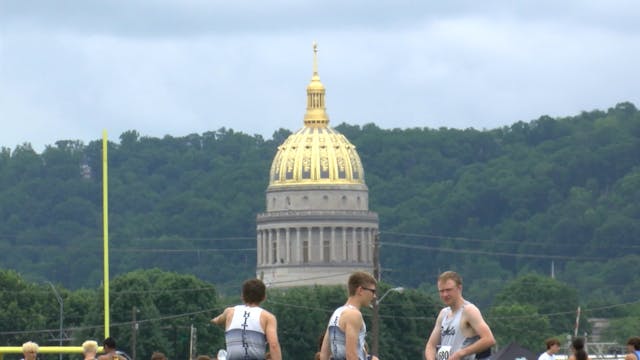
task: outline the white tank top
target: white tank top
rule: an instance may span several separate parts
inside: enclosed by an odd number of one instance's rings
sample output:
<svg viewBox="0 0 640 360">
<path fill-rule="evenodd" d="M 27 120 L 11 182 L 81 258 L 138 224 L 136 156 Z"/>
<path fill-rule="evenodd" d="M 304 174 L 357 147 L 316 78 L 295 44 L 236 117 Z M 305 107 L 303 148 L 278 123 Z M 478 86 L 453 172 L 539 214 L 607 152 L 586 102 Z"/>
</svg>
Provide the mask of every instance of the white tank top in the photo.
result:
<svg viewBox="0 0 640 360">
<path fill-rule="evenodd" d="M 332 360 L 342 360 L 346 359 L 346 347 L 345 349 L 346 337 L 344 331 L 339 328 L 339 320 L 342 313 L 346 308 L 356 309 L 356 307 L 349 305 L 345 305 L 335 310 L 330 319 L 328 326 L 329 344 Z M 363 320 L 361 329 L 358 338 L 358 360 L 366 360 L 366 354 L 364 349 L 366 332 L 366 325 Z"/>
<path fill-rule="evenodd" d="M 450 355 L 455 352 L 473 343 L 479 339 L 479 336 L 468 338 L 463 335 L 460 323 L 462 315 L 465 305 L 471 304 L 465 300 L 461 308 L 460 308 L 454 314 L 449 306 L 440 311 L 444 313 L 440 331 L 441 336 L 440 343 L 437 354 L 437 360 L 447 360 Z M 475 354 L 474 353 L 463 358 L 463 360 L 475 360 Z"/>
<path fill-rule="evenodd" d="M 225 338 L 227 354 L 227 360 L 262 360 L 265 358 L 266 344 L 266 337 L 260 323 L 260 316 L 263 309 L 259 307 L 251 307 L 244 305 L 238 305 L 234 307 L 234 313 L 230 325 L 225 333 Z"/>
</svg>

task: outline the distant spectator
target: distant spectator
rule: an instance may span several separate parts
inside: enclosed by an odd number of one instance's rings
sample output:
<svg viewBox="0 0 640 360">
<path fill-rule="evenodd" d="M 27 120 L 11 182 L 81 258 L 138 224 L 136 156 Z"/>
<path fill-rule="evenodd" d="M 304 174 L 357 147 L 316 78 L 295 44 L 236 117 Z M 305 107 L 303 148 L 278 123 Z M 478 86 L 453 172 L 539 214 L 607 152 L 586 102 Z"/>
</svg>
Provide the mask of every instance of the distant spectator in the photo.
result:
<svg viewBox="0 0 640 360">
<path fill-rule="evenodd" d="M 104 354 L 99 356 L 97 360 L 125 360 L 123 356 L 118 355 L 116 351 L 116 344 L 115 340 L 111 337 L 106 337 L 108 338 L 105 338 L 102 345 L 103 345 L 103 350 Z"/>
<path fill-rule="evenodd" d="M 546 349 L 546 351 L 541 354 L 538 359 L 539 360 L 555 360 L 555 354 L 559 351 L 560 347 L 560 342 L 558 339 L 554 338 L 550 338 L 545 341 Z"/>
<path fill-rule="evenodd" d="M 151 360 L 167 360 L 167 358 L 165 354 L 161 352 L 156 351 L 152 353 Z"/>
<path fill-rule="evenodd" d="M 640 337 L 632 337 L 630 338 L 629 338 L 626 344 L 627 344 L 627 353 L 625 356 L 625 360 L 640 360 Z"/>
<path fill-rule="evenodd" d="M 23 356 L 24 356 L 22 360 L 36 360 L 39 348 L 39 347 L 37 343 L 30 341 L 23 343 L 22 348 Z"/>
<path fill-rule="evenodd" d="M 584 338 L 580 337 L 573 339 L 572 343 L 571 344 L 572 355 L 569 356 L 569 360 L 589 360 L 589 357 L 585 349 L 585 342 Z"/>
<path fill-rule="evenodd" d="M 90 340 L 86 340 L 82 345 L 82 349 L 84 357 L 84 360 L 95 360 L 98 348 L 98 345 L 96 341 Z"/>
</svg>

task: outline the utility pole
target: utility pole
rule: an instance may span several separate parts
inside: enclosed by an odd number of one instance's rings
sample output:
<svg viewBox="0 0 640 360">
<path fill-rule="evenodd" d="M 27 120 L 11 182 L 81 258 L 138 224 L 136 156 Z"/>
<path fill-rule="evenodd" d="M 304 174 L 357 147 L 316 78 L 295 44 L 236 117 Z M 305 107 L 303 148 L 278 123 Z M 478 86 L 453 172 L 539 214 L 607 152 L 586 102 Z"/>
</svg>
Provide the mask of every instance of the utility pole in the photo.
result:
<svg viewBox="0 0 640 360">
<path fill-rule="evenodd" d="M 138 324 L 137 321 L 137 315 L 138 310 L 136 306 L 133 306 L 132 311 L 132 325 L 131 346 L 131 352 L 132 360 L 136 360 L 136 348 Z"/>
<path fill-rule="evenodd" d="M 62 347 L 63 345 L 63 325 L 64 309 L 63 300 L 55 287 L 51 282 L 47 281 L 48 284 L 50 285 L 59 304 L 59 346 Z M 62 355 L 60 352 L 59 356 L 59 360 L 62 360 Z"/>
<path fill-rule="evenodd" d="M 377 299 L 375 299 L 372 304 L 373 306 L 372 329 L 372 341 L 371 354 L 377 356 L 378 356 L 379 344 L 379 303 Z M 380 270 L 379 247 L 379 234 L 376 230 L 375 236 L 374 234 L 373 263 L 374 267 L 373 271 L 373 275 L 376 280 L 380 283 Z"/>
<path fill-rule="evenodd" d="M 197 338 L 197 328 L 195 328 L 191 323 L 190 330 L 190 337 L 189 356 L 189 360 L 195 360 L 196 356 Z"/>
</svg>

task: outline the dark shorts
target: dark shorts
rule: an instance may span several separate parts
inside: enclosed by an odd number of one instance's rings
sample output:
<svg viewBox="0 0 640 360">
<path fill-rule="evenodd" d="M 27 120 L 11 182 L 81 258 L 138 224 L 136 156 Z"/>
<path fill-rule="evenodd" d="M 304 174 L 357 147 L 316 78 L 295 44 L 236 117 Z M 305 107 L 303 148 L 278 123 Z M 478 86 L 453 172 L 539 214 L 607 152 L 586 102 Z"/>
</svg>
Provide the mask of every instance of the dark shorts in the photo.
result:
<svg viewBox="0 0 640 360">
<path fill-rule="evenodd" d="M 490 360 L 491 358 L 491 348 L 489 348 L 479 353 L 476 353 L 476 357 L 475 355 L 476 360 Z"/>
</svg>

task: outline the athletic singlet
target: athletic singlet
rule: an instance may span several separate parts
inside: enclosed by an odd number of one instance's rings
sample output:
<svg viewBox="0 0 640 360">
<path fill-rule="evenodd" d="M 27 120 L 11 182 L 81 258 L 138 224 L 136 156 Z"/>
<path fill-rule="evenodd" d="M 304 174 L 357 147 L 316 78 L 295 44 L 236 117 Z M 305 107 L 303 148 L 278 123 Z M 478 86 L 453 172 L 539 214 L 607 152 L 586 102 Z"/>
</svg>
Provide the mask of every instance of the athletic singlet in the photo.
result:
<svg viewBox="0 0 640 360">
<path fill-rule="evenodd" d="M 332 360 L 342 360 L 346 359 L 346 348 L 345 350 L 346 337 L 344 331 L 339 328 L 339 320 L 343 311 L 348 308 L 357 309 L 351 305 L 345 305 L 335 310 L 330 319 L 328 326 L 329 343 Z M 363 320 L 361 329 L 358 336 L 358 360 L 366 360 L 366 354 L 364 349 L 366 332 L 366 326 Z"/>
<path fill-rule="evenodd" d="M 636 356 L 636 359 L 640 360 L 640 350 L 637 350 L 634 352 Z"/>
<path fill-rule="evenodd" d="M 446 307 L 440 311 L 444 314 L 441 326 L 441 335 L 440 346 L 437 353 L 437 360 L 447 360 L 450 355 L 451 354 L 473 343 L 479 339 L 479 336 L 476 336 L 468 338 L 463 335 L 460 325 L 461 316 L 464 310 L 464 306 L 471 304 L 465 300 L 461 308 L 454 313 L 451 313 L 451 307 Z M 462 360 L 475 360 L 475 353 L 462 358 Z"/>
<path fill-rule="evenodd" d="M 227 360 L 262 360 L 265 358 L 266 344 L 266 338 L 260 323 L 260 315 L 263 309 L 259 307 L 251 307 L 244 305 L 238 305 L 234 307 L 234 313 L 229 327 L 225 333 L 225 338 L 227 354 Z"/>
</svg>

